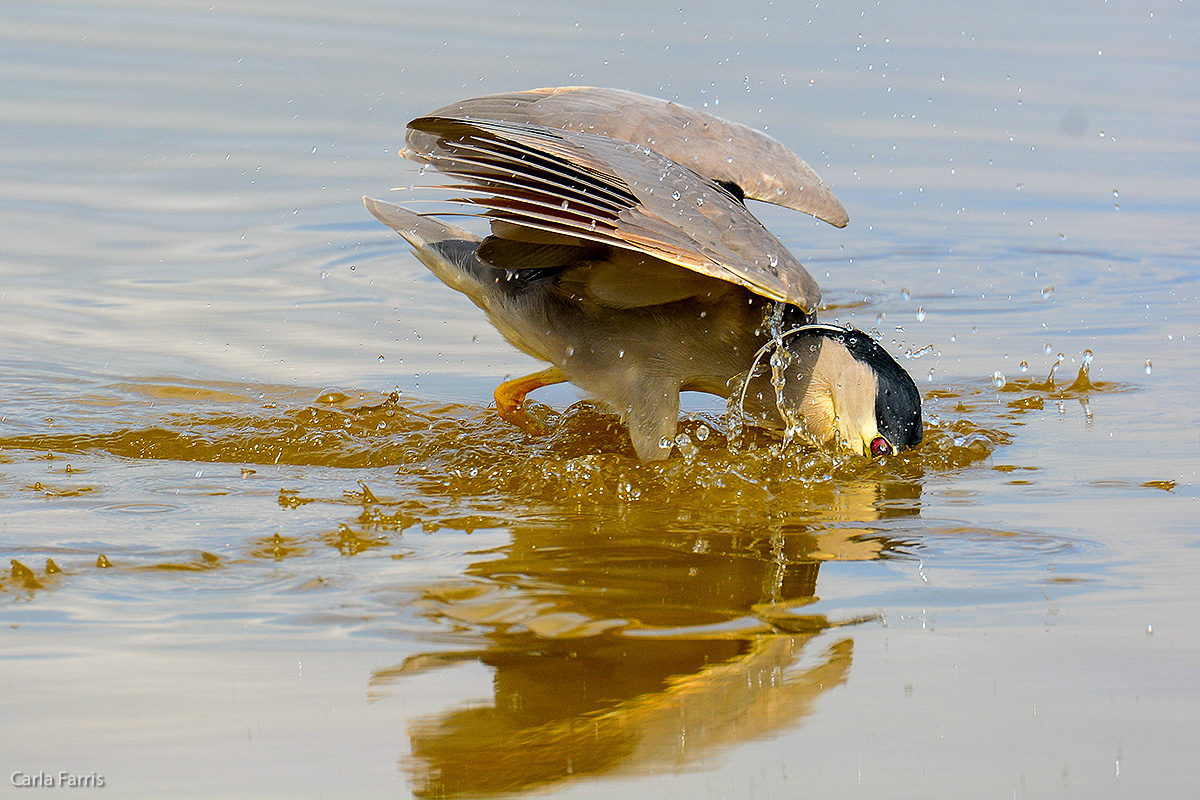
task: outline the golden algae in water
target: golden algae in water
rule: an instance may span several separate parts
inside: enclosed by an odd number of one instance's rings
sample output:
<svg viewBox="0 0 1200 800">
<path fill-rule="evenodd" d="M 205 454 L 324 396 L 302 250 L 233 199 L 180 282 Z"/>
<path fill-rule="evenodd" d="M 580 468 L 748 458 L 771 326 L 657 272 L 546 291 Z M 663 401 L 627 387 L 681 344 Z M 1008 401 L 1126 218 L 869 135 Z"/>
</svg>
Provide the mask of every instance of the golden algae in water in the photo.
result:
<svg viewBox="0 0 1200 800">
<path fill-rule="evenodd" d="M 54 461 L 77 454 L 106 454 L 132 460 L 238 464 L 244 479 L 255 480 L 264 465 L 371 471 L 369 476 L 350 476 L 359 488 L 325 493 L 286 487 L 275 492 L 280 507 L 297 510 L 310 503 L 351 508 L 342 522 L 311 541 L 271 532 L 247 545 L 253 554 L 274 559 L 299 557 L 327 547 L 350 556 L 387 545 L 377 533 L 447 529 L 467 531 L 505 527 L 540 514 L 615 514 L 626 519 L 655 514 L 686 530 L 797 522 L 811 525 L 866 523 L 899 513 L 918 513 L 925 478 L 982 464 L 1012 437 L 1022 416 L 1077 399 L 1089 415 L 1088 397 L 1128 387 L 1090 382 L 1087 356 L 1078 376 L 1066 387 L 1022 377 L 1008 380 L 999 391 L 987 380 L 925 391 L 926 433 L 920 447 L 878 461 L 837 453 L 753 428 L 741 430 L 741 447 L 730 449 L 731 428 L 722 418 L 703 416 L 682 420 L 674 444 L 679 452 L 662 462 L 644 463 L 636 460 L 625 428 L 617 417 L 586 401 L 559 412 L 543 407 L 537 411 L 551 423 L 548 437 L 529 437 L 501 420 L 493 409 L 362 394 L 274 392 L 252 387 L 189 391 L 156 388 L 152 404 L 105 403 L 102 417 L 72 426 L 65 410 L 49 430 L 0 437 L 0 447 L 10 460 L 21 451 Z M 89 470 L 73 468 L 36 484 L 50 502 L 92 493 Z"/>
<path fill-rule="evenodd" d="M 674 502 L 692 499 L 698 504 L 762 500 L 798 486 L 806 489 L 860 478 L 918 480 L 925 472 L 962 468 L 983 460 L 1010 438 L 1013 415 L 1044 408 L 1045 401 L 1078 398 L 1123 387 L 1089 382 L 1087 358 L 1074 383 L 1067 387 L 1025 378 L 1010 379 L 999 389 L 971 384 L 926 391 L 926 436 L 920 448 L 878 462 L 796 443 L 788 446 L 773 434 L 708 417 L 682 420 L 674 443 L 677 455 L 661 463 L 638 463 L 620 419 L 585 401 L 558 413 L 544 407 L 537 410 L 552 424 L 550 436 L 531 438 L 499 419 L 493 410 L 454 404 L 422 403 L 390 396 L 379 400 L 324 391 L 311 401 L 238 403 L 228 410 L 206 412 L 194 393 L 158 392 L 166 413 L 124 423 L 114 415 L 107 430 L 74 432 L 61 424 L 48 432 L 0 438 L 0 447 L 60 454 L 97 452 L 135 459 L 239 463 L 253 474 L 253 465 L 288 465 L 361 469 L 392 467 L 418 490 L 441 496 L 501 495 L 550 503 L 607 499 L 624 502 L 647 499 Z M 92 490 L 87 484 L 54 486 L 41 482 L 34 488 L 50 495 L 72 495 Z M 187 409 L 171 413 L 169 398 L 187 396 Z M 730 448 L 731 433 L 745 441 L 735 451 Z M 1005 408 L 995 408 L 995 396 L 1007 397 Z"/>
</svg>

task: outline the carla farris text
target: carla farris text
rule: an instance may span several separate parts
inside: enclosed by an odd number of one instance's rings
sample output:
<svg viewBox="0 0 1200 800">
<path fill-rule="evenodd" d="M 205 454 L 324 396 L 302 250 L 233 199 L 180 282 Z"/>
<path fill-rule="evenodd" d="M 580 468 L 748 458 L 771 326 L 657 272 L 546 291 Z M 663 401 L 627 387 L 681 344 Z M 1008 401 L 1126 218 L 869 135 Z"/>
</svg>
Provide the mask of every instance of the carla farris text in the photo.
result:
<svg viewBox="0 0 1200 800">
<path fill-rule="evenodd" d="M 13 787 L 24 788 L 103 788 L 105 784 L 105 777 L 94 772 L 86 774 L 76 774 L 64 771 L 53 774 L 41 770 L 31 773 L 16 771 L 10 774 L 10 782 Z"/>
</svg>

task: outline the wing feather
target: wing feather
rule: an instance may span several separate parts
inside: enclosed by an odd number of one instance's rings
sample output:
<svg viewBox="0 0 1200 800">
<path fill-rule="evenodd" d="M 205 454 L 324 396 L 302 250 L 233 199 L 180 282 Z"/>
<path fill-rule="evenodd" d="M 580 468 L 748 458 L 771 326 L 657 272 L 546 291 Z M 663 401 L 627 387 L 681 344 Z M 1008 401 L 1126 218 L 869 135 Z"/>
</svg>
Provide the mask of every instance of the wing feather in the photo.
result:
<svg viewBox="0 0 1200 800">
<path fill-rule="evenodd" d="M 410 122 L 410 129 L 423 135 L 408 140 L 425 148 L 413 155 L 447 175 L 467 181 L 483 191 L 469 201 L 486 209 L 480 215 L 517 225 L 636 251 L 721 280 L 737 283 L 765 297 L 794 304 L 811 313 L 819 301 L 819 288 L 805 269 L 747 209 L 710 178 L 702 176 L 649 148 L 606 137 L 533 125 L 424 116 Z"/>
<path fill-rule="evenodd" d="M 556 87 L 487 96 L 460 101 L 433 112 L 429 116 L 530 124 L 608 137 L 649 148 L 713 180 L 730 182 L 739 186 L 747 197 L 802 211 L 842 228 L 850 219 L 839 201 L 810 166 L 777 140 L 757 130 L 676 103 L 621 90 L 591 87 Z M 415 153 L 427 150 L 426 133 L 416 130 L 409 132 L 408 145 Z"/>
</svg>

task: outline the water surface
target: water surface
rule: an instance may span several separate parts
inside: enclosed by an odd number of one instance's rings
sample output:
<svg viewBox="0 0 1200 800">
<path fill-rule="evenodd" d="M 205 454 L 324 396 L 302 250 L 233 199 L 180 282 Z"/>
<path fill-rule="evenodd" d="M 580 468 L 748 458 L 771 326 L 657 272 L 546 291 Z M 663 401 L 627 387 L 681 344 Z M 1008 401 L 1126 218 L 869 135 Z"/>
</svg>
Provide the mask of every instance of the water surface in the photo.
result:
<svg viewBox="0 0 1200 800">
<path fill-rule="evenodd" d="M 1200 324 L 1197 13 L 1189 3 L 1073 3 L 943 8 L 929 3 L 785 9 L 776 4 L 611 5 L 328 3 L 310 10 L 269 2 L 6 2 L 0 12 L 0 175 L 4 211 L 0 241 L 0 523 L 3 717 L 2 774 L 100 776 L 117 797 L 627 796 L 686 797 L 1193 797 L 1192 739 L 1200 716 L 1197 488 L 1200 418 L 1194 391 Z M 607 85 L 663 96 L 766 129 L 809 160 L 851 212 L 844 231 L 761 204 L 753 208 L 819 279 L 827 299 L 823 317 L 875 331 L 919 383 L 928 421 L 922 448 L 877 465 L 759 438 L 731 452 L 719 404 L 689 397 L 681 448 L 663 464 L 638 464 L 618 420 L 561 386 L 534 395 L 559 424 L 547 439 L 525 438 L 488 407 L 495 383 L 537 366 L 510 348 L 465 299 L 444 287 L 360 206 L 363 193 L 398 201 L 417 176 L 396 156 L 406 119 L 465 96 L 564 83 Z"/>
</svg>

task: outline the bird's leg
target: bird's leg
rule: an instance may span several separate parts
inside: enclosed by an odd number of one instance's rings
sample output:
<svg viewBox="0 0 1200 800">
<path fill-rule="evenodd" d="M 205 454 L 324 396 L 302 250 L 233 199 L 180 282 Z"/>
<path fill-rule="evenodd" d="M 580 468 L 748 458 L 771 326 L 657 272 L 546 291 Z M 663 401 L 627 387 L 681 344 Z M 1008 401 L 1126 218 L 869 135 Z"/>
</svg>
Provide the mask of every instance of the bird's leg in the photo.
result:
<svg viewBox="0 0 1200 800">
<path fill-rule="evenodd" d="M 637 387 L 637 391 L 632 397 L 625 416 L 633 445 L 640 459 L 647 461 L 665 459 L 671 454 L 677 428 L 680 399 L 678 383 L 667 380 L 662 382 L 649 376 L 643 376 Z"/>
<path fill-rule="evenodd" d="M 531 435 L 545 435 L 550 431 L 545 423 L 528 412 L 523 405 L 527 394 L 539 388 L 563 382 L 568 380 L 557 367 L 550 367 L 544 370 L 522 377 L 506 381 L 496 388 L 494 395 L 498 413 L 503 419 Z"/>
</svg>

